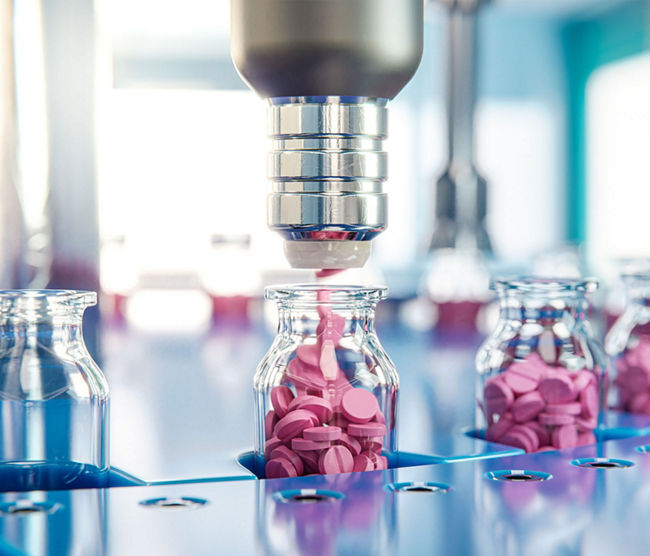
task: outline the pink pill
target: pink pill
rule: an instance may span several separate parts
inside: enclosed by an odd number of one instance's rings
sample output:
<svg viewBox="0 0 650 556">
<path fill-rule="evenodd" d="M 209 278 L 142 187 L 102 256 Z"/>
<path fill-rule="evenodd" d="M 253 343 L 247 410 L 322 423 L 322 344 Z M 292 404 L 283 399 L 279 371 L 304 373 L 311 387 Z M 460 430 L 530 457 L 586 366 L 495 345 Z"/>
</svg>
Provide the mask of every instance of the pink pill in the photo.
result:
<svg viewBox="0 0 650 556">
<path fill-rule="evenodd" d="M 539 423 L 543 425 L 572 425 L 575 421 L 575 416 L 567 414 L 549 413 L 541 413 L 538 417 Z"/>
<path fill-rule="evenodd" d="M 574 378 L 574 388 L 576 392 L 580 392 L 588 385 L 596 380 L 594 374 L 587 370 L 581 370 L 577 372 Z"/>
<path fill-rule="evenodd" d="M 514 396 L 513 392 L 505 382 L 498 378 L 487 380 L 484 390 L 484 397 L 486 408 L 487 417 L 490 421 L 495 414 L 500 415 L 504 413 L 512 404 L 514 400 Z"/>
<path fill-rule="evenodd" d="M 370 458 L 374 465 L 375 470 L 386 469 L 388 468 L 388 463 L 387 458 L 373 452 L 367 454 L 369 458 Z"/>
<path fill-rule="evenodd" d="M 539 353 L 534 352 L 529 355 L 525 358 L 525 363 L 537 369 L 540 374 L 539 377 L 548 367 L 548 365 L 540 355 Z"/>
<path fill-rule="evenodd" d="M 274 449 L 271 453 L 271 459 L 283 458 L 291 462 L 296 471 L 297 475 L 302 475 L 304 472 L 304 466 L 302 461 L 299 455 L 295 453 L 286 446 L 282 445 Z"/>
<path fill-rule="evenodd" d="M 312 427 L 318 424 L 318 418 L 308 410 L 299 409 L 289 413 L 279 420 L 275 428 L 275 432 L 278 438 L 283 441 L 287 441 L 301 434 L 304 429 Z"/>
<path fill-rule="evenodd" d="M 318 462 L 319 462 L 320 452 L 318 451 L 307 451 L 303 452 L 297 451 L 296 452 L 300 457 L 304 465 L 304 471 L 310 473 L 319 473 Z"/>
<path fill-rule="evenodd" d="M 526 434 L 520 431 L 511 431 L 502 436 L 499 442 L 511 446 L 518 447 L 522 449 L 527 453 L 535 451 L 534 444 Z"/>
<path fill-rule="evenodd" d="M 533 365 L 529 365 L 525 362 L 518 362 L 512 364 L 507 370 L 500 375 L 514 393 L 519 394 L 530 392 L 536 389 L 538 385 L 540 377 L 540 371 Z"/>
<path fill-rule="evenodd" d="M 542 425 L 536 421 L 530 421 L 524 424 L 535 433 L 539 441 L 539 446 L 545 446 L 551 444 L 551 437 L 547 426 Z"/>
<path fill-rule="evenodd" d="M 373 437 L 369 438 L 362 438 L 361 443 L 362 451 L 371 451 L 380 452 L 383 447 L 383 437 Z"/>
<path fill-rule="evenodd" d="M 347 427 L 347 432 L 350 436 L 359 437 L 371 437 L 384 436 L 386 433 L 386 425 L 379 423 L 364 423 L 362 424 L 352 423 Z"/>
<path fill-rule="evenodd" d="M 511 408 L 511 412 L 513 417 L 516 422 L 521 423 L 531 420 L 539 414 L 544 408 L 546 404 L 540 393 L 537 391 L 532 391 L 518 397 L 514 402 Z"/>
<path fill-rule="evenodd" d="M 627 405 L 628 409 L 631 413 L 642 414 L 646 414 L 650 413 L 650 393 L 646 392 L 641 392 L 633 395 Z"/>
<path fill-rule="evenodd" d="M 320 364 L 320 368 L 325 379 L 329 381 L 334 381 L 337 377 L 340 371 L 337 360 L 334 344 L 331 340 L 325 340 L 322 345 L 322 349 L 319 364 Z"/>
<path fill-rule="evenodd" d="M 507 413 L 502 415 L 497 422 L 491 425 L 487 428 L 486 435 L 487 440 L 492 442 L 496 442 L 514 426 L 514 421 L 509 413 Z"/>
<path fill-rule="evenodd" d="M 273 436 L 274 427 L 278 420 L 278 418 L 273 409 L 267 412 L 265 419 L 265 438 L 267 439 Z"/>
<path fill-rule="evenodd" d="M 388 469 L 388 461 L 386 457 L 384 456 L 378 456 L 376 461 L 375 464 L 375 469 L 378 470 L 384 470 Z"/>
<path fill-rule="evenodd" d="M 339 407 L 339 410 L 334 411 L 332 418 L 330 422 L 332 425 L 339 426 L 343 430 L 347 429 L 347 427 L 351 422 L 341 413 Z"/>
<path fill-rule="evenodd" d="M 539 390 L 545 400 L 549 403 L 566 403 L 574 400 L 576 395 L 572 380 L 563 372 L 554 372 L 550 371 L 539 381 Z"/>
<path fill-rule="evenodd" d="M 569 402 L 562 404 L 547 404 L 545 410 L 546 413 L 563 413 L 573 415 L 579 415 L 582 411 L 582 407 L 581 403 L 575 402 Z"/>
<path fill-rule="evenodd" d="M 331 312 L 329 312 L 321 317 L 321 319 L 317 327 L 316 333 L 320 341 L 331 340 L 336 346 L 342 337 L 345 326 L 345 318 L 342 317 Z"/>
<path fill-rule="evenodd" d="M 282 386 L 277 386 L 272 389 L 270 395 L 271 403 L 279 419 L 283 418 L 287 413 L 289 404 L 294 398 L 294 394 L 287 386 L 281 385 Z"/>
<path fill-rule="evenodd" d="M 597 387 L 593 384 L 586 387 L 580 394 L 580 402 L 582 410 L 582 416 L 586 418 L 595 418 L 598 416 L 599 408 L 599 399 Z"/>
<path fill-rule="evenodd" d="M 302 452 L 309 451 L 321 450 L 329 448 L 332 444 L 328 441 L 320 441 L 310 440 L 302 438 L 293 438 L 291 442 L 291 448 L 296 451 Z"/>
<path fill-rule="evenodd" d="M 553 430 L 552 437 L 552 445 L 559 449 L 567 448 L 576 446 L 578 439 L 578 434 L 575 426 L 571 425 L 563 425 L 565 426 L 560 426 Z"/>
<path fill-rule="evenodd" d="M 289 460 L 282 458 L 275 458 L 277 459 L 272 459 L 266 463 L 265 470 L 265 476 L 269 479 L 279 478 L 296 477 L 298 474 L 296 470 Z"/>
<path fill-rule="evenodd" d="M 323 389 L 317 388 L 308 388 L 305 390 L 305 394 L 308 395 L 319 397 L 323 398 Z"/>
<path fill-rule="evenodd" d="M 542 452 L 555 451 L 556 449 L 556 448 L 552 446 L 542 446 L 535 451 L 538 453 Z"/>
<path fill-rule="evenodd" d="M 589 431 L 578 433 L 576 444 L 576 446 L 579 446 L 595 444 L 597 440 L 593 432 Z"/>
<path fill-rule="evenodd" d="M 324 452 L 319 459 L 319 471 L 324 474 L 345 473 L 352 472 L 354 465 L 353 457 L 351 453 L 346 447 L 339 445 L 330 448 Z"/>
<path fill-rule="evenodd" d="M 302 344 L 304 345 L 299 346 L 296 353 L 298 357 L 303 363 L 312 367 L 318 367 L 321 355 L 321 351 L 318 345 Z"/>
<path fill-rule="evenodd" d="M 317 399 L 319 397 L 306 394 L 301 394 L 294 398 L 290 403 L 287 408 L 287 413 L 301 408 L 301 404 L 312 399 Z"/>
<path fill-rule="evenodd" d="M 330 300 L 331 296 L 331 290 L 329 290 L 324 288 L 318 290 L 316 295 L 317 301 L 322 302 L 327 302 Z M 328 307 L 324 306 L 319 306 L 319 310 L 321 308 L 325 310 L 331 311 L 332 310 Z M 317 272 L 317 277 L 319 277 L 318 274 Z"/>
<path fill-rule="evenodd" d="M 340 427 L 332 426 L 324 427 L 314 427 L 303 430 L 303 437 L 308 440 L 321 441 L 331 441 L 340 440 L 342 432 Z"/>
<path fill-rule="evenodd" d="M 276 437 L 271 437 L 266 440 L 264 447 L 264 456 L 267 461 L 271 459 L 271 454 L 274 449 L 282 445 L 283 445 L 283 441 Z"/>
<path fill-rule="evenodd" d="M 374 419 L 374 421 L 384 424 L 386 423 L 386 421 L 385 417 L 381 411 L 379 411 L 375 414 Z"/>
<path fill-rule="evenodd" d="M 344 446 L 351 452 L 353 456 L 358 456 L 361 452 L 361 445 L 359 441 L 355 438 L 345 433 L 342 433 L 340 439 L 336 443 L 336 444 Z"/>
<path fill-rule="evenodd" d="M 620 377 L 625 386 L 626 389 L 632 392 L 639 392 L 647 390 L 649 386 L 649 378 L 647 373 L 642 367 L 630 366 L 626 371 L 621 373 Z"/>
<path fill-rule="evenodd" d="M 539 439 L 537 435 L 534 430 L 523 424 L 517 424 L 508 432 L 521 432 L 527 436 L 533 447 L 534 452 L 539 446 Z"/>
<path fill-rule="evenodd" d="M 374 395 L 370 392 L 361 388 L 354 388 L 347 391 L 341 399 L 341 412 L 348 420 L 354 423 L 366 423 L 372 420 L 379 410 L 379 405 Z"/>
<path fill-rule="evenodd" d="M 590 432 L 594 430 L 597 426 L 597 417 L 590 418 L 576 417 L 575 421 L 575 425 L 579 432 Z"/>
<path fill-rule="evenodd" d="M 308 410 L 317 416 L 318 422 L 316 425 L 329 422 L 332 417 L 333 413 L 332 405 L 327 399 L 306 395 L 300 398 L 296 398 L 289 407 L 290 411 L 297 409 Z"/>
<path fill-rule="evenodd" d="M 375 467 L 374 463 L 368 456 L 364 454 L 359 455 L 354 457 L 353 462 L 353 471 L 358 472 L 373 471 Z"/>
</svg>

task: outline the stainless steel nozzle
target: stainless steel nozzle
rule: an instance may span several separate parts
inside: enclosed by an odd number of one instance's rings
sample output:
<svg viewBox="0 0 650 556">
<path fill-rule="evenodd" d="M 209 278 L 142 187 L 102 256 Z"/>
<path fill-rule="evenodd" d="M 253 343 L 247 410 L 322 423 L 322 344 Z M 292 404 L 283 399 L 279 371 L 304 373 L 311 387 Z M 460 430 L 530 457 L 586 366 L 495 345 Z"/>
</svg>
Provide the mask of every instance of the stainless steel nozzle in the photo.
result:
<svg viewBox="0 0 650 556">
<path fill-rule="evenodd" d="M 269 135 L 272 140 L 272 150 L 269 156 L 268 176 L 272 183 L 272 191 L 268 200 L 268 225 L 285 237 L 285 252 L 291 264 L 304 268 L 345 268 L 362 266 L 370 253 L 369 241 L 385 229 L 387 216 L 386 199 L 382 186 L 387 174 L 386 153 L 382 151 L 385 137 L 387 112 L 384 101 L 361 98 L 317 97 L 299 97 L 272 101 L 269 107 Z"/>
</svg>

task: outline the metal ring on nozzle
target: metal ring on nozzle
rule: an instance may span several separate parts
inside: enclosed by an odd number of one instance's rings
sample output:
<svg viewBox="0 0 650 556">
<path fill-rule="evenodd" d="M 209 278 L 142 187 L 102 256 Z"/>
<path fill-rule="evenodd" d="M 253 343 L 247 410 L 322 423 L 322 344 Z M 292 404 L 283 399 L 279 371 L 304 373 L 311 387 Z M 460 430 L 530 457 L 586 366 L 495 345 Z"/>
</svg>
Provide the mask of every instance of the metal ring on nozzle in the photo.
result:
<svg viewBox="0 0 650 556">
<path fill-rule="evenodd" d="M 365 98 L 351 99 L 336 97 L 315 98 L 301 97 L 271 102 L 269 109 L 269 135 L 273 141 L 273 149 L 269 155 L 268 176 L 272 183 L 272 192 L 268 200 L 268 225 L 285 237 L 285 253 L 293 266 L 308 268 L 322 267 L 343 268 L 363 265 L 369 254 L 369 245 L 343 245 L 336 242 L 366 242 L 386 229 L 387 201 L 382 186 L 387 174 L 386 153 L 382 150 L 387 128 L 387 113 L 385 101 Z M 321 245 L 309 244 L 305 242 L 328 242 Z"/>
</svg>

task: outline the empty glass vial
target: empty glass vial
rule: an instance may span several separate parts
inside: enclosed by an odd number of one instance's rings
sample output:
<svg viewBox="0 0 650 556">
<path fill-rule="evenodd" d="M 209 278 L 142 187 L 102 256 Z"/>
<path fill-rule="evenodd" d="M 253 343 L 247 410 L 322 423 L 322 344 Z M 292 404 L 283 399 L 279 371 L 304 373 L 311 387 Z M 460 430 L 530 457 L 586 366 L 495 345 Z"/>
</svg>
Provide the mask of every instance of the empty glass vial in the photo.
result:
<svg viewBox="0 0 650 556">
<path fill-rule="evenodd" d="M 476 360 L 478 375 L 476 394 L 477 398 L 476 426 L 484 431 L 488 440 L 521 448 L 528 452 L 565 448 L 596 442 L 595 431 L 602 422 L 607 387 L 608 363 L 601 346 L 595 338 L 587 318 L 587 293 L 596 290 L 597 284 L 593 281 L 573 279 L 518 278 L 492 281 L 491 287 L 497 292 L 500 304 L 500 316 L 496 328 L 479 349 Z"/>
<path fill-rule="evenodd" d="M 650 272 L 624 274 L 622 278 L 626 289 L 626 305 L 623 313 L 616 321 L 607 335 L 605 342 L 606 352 L 613 358 L 616 374 L 613 380 L 614 390 L 613 395 L 615 407 L 628 412 L 640 414 L 650 414 Z"/>
<path fill-rule="evenodd" d="M 386 296 L 386 289 L 351 286 L 312 285 L 268 287 L 265 291 L 266 298 L 277 302 L 279 312 L 278 332 L 274 342 L 257 369 L 254 381 L 257 419 L 255 446 L 257 475 L 269 478 L 387 469 L 388 456 L 396 450 L 396 408 L 399 380 L 395 367 L 381 345 L 374 329 L 375 305 Z"/>
<path fill-rule="evenodd" d="M 102 373 L 87 351 L 82 334 L 83 311 L 96 303 L 96 293 L 59 290 L 14 290 L 0 292 L 0 490 L 42 490 L 105 486 L 108 473 L 108 386 Z"/>
</svg>

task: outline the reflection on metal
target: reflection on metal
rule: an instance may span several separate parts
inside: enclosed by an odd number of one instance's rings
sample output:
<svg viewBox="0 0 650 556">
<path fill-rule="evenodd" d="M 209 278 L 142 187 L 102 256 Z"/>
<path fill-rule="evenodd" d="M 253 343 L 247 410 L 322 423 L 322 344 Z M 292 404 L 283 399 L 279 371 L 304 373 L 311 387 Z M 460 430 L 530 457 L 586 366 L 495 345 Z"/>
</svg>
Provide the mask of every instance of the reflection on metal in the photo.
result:
<svg viewBox="0 0 650 556">
<path fill-rule="evenodd" d="M 26 499 L 20 499 L 13 502 L 9 502 L 0 504 L 0 514 L 7 516 L 8 515 L 13 515 L 22 516 L 37 513 L 46 513 L 50 514 L 54 513 L 60 509 L 61 505 L 57 503 L 45 502 L 37 502 Z"/>
<path fill-rule="evenodd" d="M 142 506 L 154 509 L 177 510 L 191 510 L 200 508 L 206 505 L 208 501 L 204 499 L 191 497 L 178 497 L 174 498 L 170 497 L 153 498 L 139 502 Z"/>
<path fill-rule="evenodd" d="M 501 470 L 497 471 L 492 471 L 485 473 L 485 477 L 490 480 L 510 482 L 540 482 L 552 479 L 554 477 L 550 474 L 545 472 L 524 470 Z"/>
<path fill-rule="evenodd" d="M 595 458 L 584 458 L 572 460 L 571 464 L 578 467 L 597 469 L 604 469 L 629 468 L 635 466 L 634 462 L 622 459 L 604 458 L 597 457 Z"/>
<path fill-rule="evenodd" d="M 405 482 L 403 483 L 394 483 L 387 485 L 388 489 L 394 492 L 403 493 L 417 493 L 440 494 L 446 494 L 453 488 L 449 485 L 444 483 L 432 482 Z"/>
</svg>

